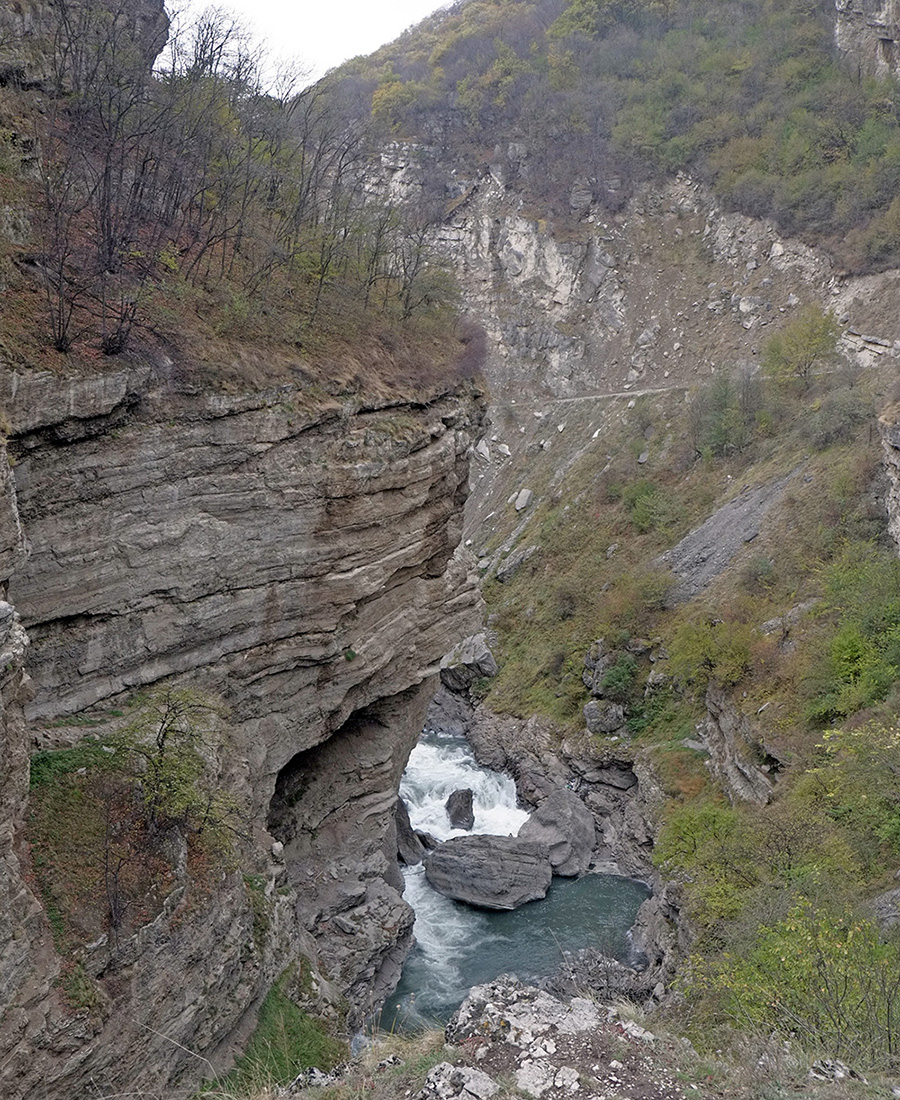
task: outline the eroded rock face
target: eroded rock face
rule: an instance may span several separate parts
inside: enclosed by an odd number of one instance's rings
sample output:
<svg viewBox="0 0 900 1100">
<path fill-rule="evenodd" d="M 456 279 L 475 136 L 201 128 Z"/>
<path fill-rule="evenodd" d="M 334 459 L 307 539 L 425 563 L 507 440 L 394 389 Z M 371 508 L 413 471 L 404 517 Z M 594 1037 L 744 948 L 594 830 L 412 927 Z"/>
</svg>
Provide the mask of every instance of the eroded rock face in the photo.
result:
<svg viewBox="0 0 900 1100">
<path fill-rule="evenodd" d="M 885 412 L 881 419 L 881 425 L 883 449 L 883 466 L 888 479 L 888 490 L 886 496 L 888 531 L 900 551 L 900 423 L 898 423 L 898 410 L 894 408 Z"/>
<path fill-rule="evenodd" d="M 703 736 L 710 753 L 710 769 L 731 799 L 765 806 L 773 796 L 774 786 L 771 778 L 760 766 L 761 750 L 759 740 L 747 718 L 740 714 L 720 687 L 711 683 L 706 695 L 707 717 L 703 724 Z"/>
<path fill-rule="evenodd" d="M 11 666 L 0 778 L 0 888 L 10 923 L 0 966 L 11 1006 L 0 1025 L 0 1094 L 44 1100 L 82 1094 L 88 1080 L 112 1093 L 134 1084 L 160 1092 L 177 1080 L 187 1085 L 230 1061 L 247 1035 L 262 997 L 275 978 L 301 956 L 357 1019 L 393 984 L 410 941 L 411 912 L 398 893 L 394 807 L 398 782 L 434 689 L 441 655 L 478 626 L 478 588 L 467 557 L 454 555 L 461 529 L 470 447 L 481 426 L 482 406 L 472 391 L 437 394 L 427 404 L 359 410 L 309 402 L 300 387 L 236 395 L 196 391 L 162 363 L 72 381 L 38 374 L 0 373 L 0 399 L 12 423 L 19 516 L 32 553 L 21 566 L 16 514 L 0 509 L 0 565 L 13 569 L 10 594 L 32 639 L 27 665 L 36 688 L 27 708 L 34 740 L 47 747 L 61 741 L 54 721 L 93 705 L 113 705 L 131 690 L 161 681 L 200 688 L 223 698 L 231 711 L 225 782 L 246 797 L 256 822 L 246 860 L 267 893 L 262 936 L 240 874 L 231 874 L 186 913 L 174 899 L 129 947 L 125 971 L 99 946 L 86 962 L 104 1005 L 98 1016 L 73 1020 L 50 989 L 60 965 L 45 921 L 27 888 L 13 848 L 28 780 L 21 677 Z"/>
<path fill-rule="evenodd" d="M 900 17 L 895 0 L 835 0 L 836 17 L 835 24 L 835 41 L 839 50 L 848 55 L 867 73 L 882 77 L 896 74 L 900 65 Z"/>
<path fill-rule="evenodd" d="M 527 902 L 545 897 L 550 885 L 552 874 L 547 845 L 537 841 L 488 835 L 452 838 L 441 845 L 425 859 L 425 874 L 432 886 L 444 895 L 471 905 L 490 909 L 511 910 Z"/>
<path fill-rule="evenodd" d="M 552 869 L 555 874 L 572 877 L 584 873 L 590 864 L 595 842 L 595 829 L 593 816 L 579 797 L 568 789 L 558 789 L 550 794 L 532 814 L 519 830 L 518 836 L 522 839 L 538 841 L 547 845 Z"/>
<path fill-rule="evenodd" d="M 60 9 L 64 6 L 49 0 L 35 0 L 27 4 L 4 4 L 0 9 L 0 83 L 15 83 L 27 86 L 52 87 L 59 72 L 59 63 L 53 59 L 54 37 L 60 23 Z M 89 11 L 109 13 L 107 20 L 113 15 L 121 21 L 123 40 L 126 35 L 129 46 L 137 46 L 139 58 L 150 66 L 164 47 L 167 39 L 169 23 L 162 0 L 108 0 L 92 3 L 88 0 L 77 0 L 66 6 L 67 17 L 76 34 L 81 36 L 84 26 L 90 24 L 92 17 L 84 14 Z"/>
<path fill-rule="evenodd" d="M 427 850 L 416 831 L 412 827 L 407 806 L 402 798 L 398 798 L 396 808 L 397 851 L 399 860 L 407 866 L 414 866 L 421 862 L 425 855 Z"/>
</svg>

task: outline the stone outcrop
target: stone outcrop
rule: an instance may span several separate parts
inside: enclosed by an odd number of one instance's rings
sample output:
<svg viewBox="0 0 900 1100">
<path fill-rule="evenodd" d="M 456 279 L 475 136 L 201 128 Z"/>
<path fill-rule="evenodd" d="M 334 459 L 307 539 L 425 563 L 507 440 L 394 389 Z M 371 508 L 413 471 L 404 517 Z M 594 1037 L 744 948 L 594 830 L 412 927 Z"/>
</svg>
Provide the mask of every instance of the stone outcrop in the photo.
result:
<svg viewBox="0 0 900 1100">
<path fill-rule="evenodd" d="M 446 810 L 451 826 L 455 829 L 471 830 L 474 825 L 473 791 L 467 788 L 452 792 L 446 802 Z"/>
<path fill-rule="evenodd" d="M 895 0 L 835 0 L 835 41 L 838 49 L 852 60 L 866 73 L 882 77 L 896 75 L 900 66 L 900 8 Z"/>
<path fill-rule="evenodd" d="M 732 500 L 728 502 L 661 556 L 660 562 L 671 568 L 677 582 L 668 598 L 673 604 L 689 601 L 706 589 L 729 565 L 739 552 L 759 535 L 761 525 L 770 511 L 780 502 L 788 486 L 800 471 L 799 467 L 768 484 L 751 488 L 747 486 Z"/>
<path fill-rule="evenodd" d="M 399 861 L 408 866 L 414 866 L 421 862 L 427 851 L 425 846 L 417 833 L 412 827 L 407 806 L 402 798 L 398 798 L 395 811 L 396 817 L 397 851 Z"/>
<path fill-rule="evenodd" d="M 771 800 L 774 789 L 772 779 L 762 768 L 764 754 L 758 737 L 748 719 L 738 711 L 722 689 L 712 683 L 706 693 L 707 716 L 702 727 L 703 737 L 710 754 L 710 770 L 731 799 L 763 806 Z"/>
<path fill-rule="evenodd" d="M 579 797 L 568 789 L 558 789 L 550 794 L 538 807 L 520 828 L 518 838 L 537 841 L 548 846 L 551 866 L 554 874 L 571 877 L 584 873 L 589 868 L 595 843 L 595 828 L 593 816 Z"/>
<path fill-rule="evenodd" d="M 3 4 L 0 8 L 0 84 L 14 83 L 30 87 L 52 87 L 65 70 L 60 72 L 59 59 L 53 61 L 54 36 L 60 23 L 60 12 L 64 6 L 51 0 L 32 0 L 28 3 Z M 104 22 L 104 34 L 111 34 L 109 19 L 114 16 L 121 24 L 123 42 L 127 39 L 128 47 L 137 47 L 138 57 L 149 68 L 166 43 L 169 23 L 162 0 L 103 0 L 99 3 L 92 3 L 88 0 L 76 0 L 65 6 L 67 20 L 76 38 L 84 39 L 87 35 L 87 28 L 100 17 Z"/>
<path fill-rule="evenodd" d="M 597 837 L 592 857 L 596 868 L 639 877 L 650 874 L 656 815 L 664 797 L 647 764 L 611 755 L 609 745 L 599 750 L 587 736 L 562 740 L 552 724 L 536 717 L 525 720 L 495 714 L 482 705 L 472 711 L 467 727 L 469 739 L 479 763 L 513 775 L 521 803 L 536 806 L 563 787 L 578 797 L 593 816 Z M 439 715 L 434 713 L 431 720 L 439 726 Z"/>
<path fill-rule="evenodd" d="M 444 1032 L 449 1043 L 464 1045 L 477 1062 L 479 1073 L 468 1088 L 465 1074 L 454 1075 L 449 1063 L 435 1068 L 416 1100 L 448 1100 L 491 1097 L 491 1084 L 512 1082 L 517 1094 L 554 1100 L 573 1095 L 596 1097 L 652 1097 L 656 1100 L 680 1100 L 684 1095 L 673 1066 L 665 1068 L 649 1055 L 657 1036 L 634 1021 L 581 995 L 563 999 L 541 989 L 504 977 L 472 989 Z"/>
<path fill-rule="evenodd" d="M 485 633 L 480 633 L 464 640 L 442 659 L 440 675 L 442 685 L 452 692 L 465 693 L 477 680 L 495 676 L 499 670 Z"/>
<path fill-rule="evenodd" d="M 886 498 L 888 532 L 900 551 L 900 418 L 896 406 L 885 411 L 880 420 L 883 449 L 883 457 L 882 464 L 888 479 Z"/>
<path fill-rule="evenodd" d="M 8 592 L 31 638 L 26 667 L 35 685 L 29 702 L 20 668 L 24 637 L 10 615 L 5 646 L 14 654 L 0 675 L 4 714 L 0 784 L 0 870 L 7 917 L 0 965 L 8 1008 L 0 1024 L 0 1093 L 45 1100 L 84 1093 L 88 1080 L 112 1093 L 138 1080 L 149 1091 L 195 1080 L 234 1057 L 272 980 L 299 960 L 359 1019 L 392 984 L 410 942 L 411 911 L 400 896 L 394 811 L 399 777 L 420 729 L 444 652 L 478 625 L 477 583 L 466 556 L 457 554 L 470 448 L 480 429 L 482 405 L 472 390 L 432 394 L 427 401 L 361 407 L 309 396 L 300 385 L 243 394 L 199 390 L 166 360 L 77 379 L 6 370 L 0 374 L 0 402 L 10 420 L 14 483 L 0 461 L 0 565 L 12 575 Z M 174 897 L 129 946 L 125 971 L 104 945 L 94 945 L 84 963 L 104 1007 L 100 1015 L 74 1017 L 52 986 L 62 966 L 17 851 L 31 743 L 51 748 L 82 735 L 81 727 L 59 728 L 65 719 L 91 706 L 99 733 L 129 692 L 162 682 L 199 688 L 226 701 L 231 729 L 222 780 L 250 804 L 256 824 L 243 861 L 264 889 L 264 934 L 239 874 L 183 909 Z M 31 552 L 22 562 L 20 524 Z"/>
<path fill-rule="evenodd" d="M 510 910 L 546 895 L 552 876 L 547 846 L 541 842 L 486 834 L 454 838 L 445 842 L 426 858 L 424 865 L 427 879 L 437 891 L 458 901 L 487 909 Z"/>
</svg>

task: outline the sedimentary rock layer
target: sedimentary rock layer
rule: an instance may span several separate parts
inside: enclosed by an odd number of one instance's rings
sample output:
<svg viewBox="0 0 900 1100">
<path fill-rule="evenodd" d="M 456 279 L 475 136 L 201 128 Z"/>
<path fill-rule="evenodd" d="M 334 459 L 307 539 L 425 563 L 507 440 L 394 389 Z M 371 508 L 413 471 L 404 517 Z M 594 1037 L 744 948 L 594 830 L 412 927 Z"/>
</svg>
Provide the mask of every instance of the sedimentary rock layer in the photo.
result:
<svg viewBox="0 0 900 1100">
<path fill-rule="evenodd" d="M 0 400 L 10 420 L 18 512 L 9 480 L 0 530 L 10 594 L 31 640 L 26 667 L 34 682 L 28 745 L 22 720 L 22 653 L 17 650 L 3 750 L 4 778 L 0 849 L 10 926 L 1 972 L 13 1006 L 0 1024 L 0 1093 L 11 1097 L 77 1096 L 88 1079 L 113 1092 L 138 1080 L 149 1091 L 210 1074 L 208 1062 L 227 1064 L 273 979 L 302 955 L 358 1017 L 390 983 L 409 942 L 411 914 L 396 889 L 394 805 L 399 777 L 418 733 L 442 654 L 477 625 L 477 584 L 457 548 L 467 487 L 469 449 L 480 428 L 482 404 L 473 390 L 437 394 L 427 401 L 364 408 L 291 388 L 231 395 L 192 388 L 164 363 L 79 379 L 7 371 L 0 376 Z M 239 873 L 227 874 L 209 897 L 184 911 L 173 897 L 148 930 L 114 952 L 103 942 L 87 951 L 83 964 L 100 991 L 101 1006 L 89 1017 L 71 1013 L 53 987 L 62 965 L 15 856 L 31 744 L 53 745 L 81 734 L 56 728 L 58 721 L 91 707 L 99 714 L 137 688 L 162 682 L 194 686 L 222 698 L 229 708 L 230 741 L 220 747 L 222 780 L 244 797 L 253 810 L 253 836 L 246 856 L 265 904 L 264 936 Z M 19 551 L 19 521 L 31 552 L 25 564 Z"/>
</svg>

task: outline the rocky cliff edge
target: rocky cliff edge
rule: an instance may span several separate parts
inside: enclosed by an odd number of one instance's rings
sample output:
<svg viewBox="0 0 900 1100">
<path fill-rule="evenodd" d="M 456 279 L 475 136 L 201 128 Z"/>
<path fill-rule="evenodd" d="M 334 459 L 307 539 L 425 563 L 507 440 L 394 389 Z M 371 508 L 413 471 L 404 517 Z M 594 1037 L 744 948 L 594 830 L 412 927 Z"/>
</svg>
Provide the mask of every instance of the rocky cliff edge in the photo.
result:
<svg viewBox="0 0 900 1100">
<path fill-rule="evenodd" d="M 171 364 L 140 365 L 80 379 L 4 370 L 0 395 L 9 423 L 11 472 L 3 461 L 1 542 L 10 605 L 5 618 L 0 833 L 3 939 L 0 985 L 11 996 L 0 1021 L 0 1092 L 10 1098 L 83 1095 L 89 1081 L 110 1091 L 139 1079 L 144 1090 L 191 1083 L 230 1063 L 271 983 L 297 961 L 341 1001 L 341 1012 L 358 1021 L 392 983 L 411 940 L 412 913 L 398 892 L 392 817 L 399 777 L 417 737 L 441 656 L 478 622 L 478 585 L 458 547 L 471 446 L 481 429 L 483 401 L 471 387 L 369 408 L 358 399 L 317 399 L 297 386 L 234 395 L 204 391 L 174 380 Z M 30 855 L 21 841 L 30 751 L 70 743 L 85 733 L 71 718 L 89 708 L 100 729 L 136 689 L 161 683 L 194 687 L 225 701 L 229 711 L 228 743 L 220 746 L 220 781 L 251 805 L 253 826 L 241 873 L 228 871 L 204 894 L 181 882 L 151 923 L 114 951 L 104 938 L 83 948 L 77 963 L 98 991 L 89 1009 L 78 1010 L 61 993 L 65 970 L 37 896 Z"/>
</svg>

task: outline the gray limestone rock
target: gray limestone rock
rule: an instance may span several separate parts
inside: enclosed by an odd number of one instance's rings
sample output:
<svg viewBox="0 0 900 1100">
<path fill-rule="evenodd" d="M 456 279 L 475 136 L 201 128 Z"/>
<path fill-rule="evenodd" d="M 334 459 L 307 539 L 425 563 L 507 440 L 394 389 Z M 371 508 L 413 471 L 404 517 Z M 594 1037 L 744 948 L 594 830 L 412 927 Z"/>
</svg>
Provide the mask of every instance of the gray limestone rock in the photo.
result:
<svg viewBox="0 0 900 1100">
<path fill-rule="evenodd" d="M 539 546 L 532 545 L 510 553 L 499 566 L 496 573 L 497 580 L 501 583 L 506 583 L 514 577 L 525 563 L 539 550 Z"/>
<path fill-rule="evenodd" d="M 466 1066 L 455 1066 L 450 1063 L 445 1062 L 437 1065 L 430 1071 L 420 1092 L 416 1094 L 415 1100 L 488 1100 L 500 1091 L 500 1087 L 494 1080 L 481 1070 Z"/>
<path fill-rule="evenodd" d="M 426 848 L 419 836 L 413 829 L 410 822 L 408 810 L 402 798 L 398 798 L 396 809 L 397 849 L 399 859 L 408 866 L 414 866 L 421 862 L 426 854 Z"/>
<path fill-rule="evenodd" d="M 341 418 L 288 385 L 262 392 L 206 390 L 173 382 L 163 364 L 72 378 L 0 371 L 0 401 L 7 411 L 14 464 L 0 484 L 0 571 L 12 574 L 8 591 L 31 638 L 29 668 L 37 690 L 29 701 L 19 661 L 0 668 L 0 895 L 1 984 L 9 1007 L 0 1023 L 0 1094 L 42 1100 L 140 1087 L 159 1095 L 206 1072 L 204 1058 L 221 1061 L 279 974 L 302 955 L 323 979 L 312 1012 L 341 1002 L 355 1020 L 367 1015 L 393 985 L 412 940 L 412 912 L 399 893 L 395 811 L 398 782 L 437 683 L 433 671 L 454 640 L 472 634 L 480 620 L 475 575 L 459 544 L 472 441 L 481 433 L 482 405 L 467 392 L 439 395 L 426 406 L 371 408 Z M 12 846 L 25 799 L 29 745 L 20 710 L 43 727 L 46 747 L 59 743 L 58 719 L 97 704 L 115 711 L 124 694 L 161 681 L 221 696 L 231 710 L 222 784 L 245 800 L 259 825 L 259 864 L 271 869 L 267 934 L 256 943 L 250 897 L 240 874 L 229 875 L 185 909 L 179 884 L 153 922 L 117 949 L 135 980 L 116 984 L 108 1013 L 73 1023 L 52 1008 L 58 965 L 39 906 L 30 892 Z M 85 964 L 92 975 L 102 973 L 112 949 L 107 942 L 92 950 Z M 405 416 L 402 439 L 383 428 L 387 417 Z M 31 547 L 27 561 L 20 552 L 19 525 Z M 152 1031 L 168 1037 L 164 1049 L 146 1039 Z"/>
<path fill-rule="evenodd" d="M 614 733 L 625 726 L 625 717 L 624 708 L 619 704 L 593 700 L 584 706 L 584 717 L 588 730 L 594 735 L 605 735 Z"/>
<path fill-rule="evenodd" d="M 498 666 L 489 646 L 486 635 L 482 632 L 465 639 L 441 660 L 441 683 L 452 692 L 463 693 L 478 679 L 495 676 L 498 670 Z"/>
<path fill-rule="evenodd" d="M 595 843 L 595 829 L 593 816 L 578 796 L 573 792 L 564 788 L 553 791 L 520 828 L 518 835 L 521 839 L 535 840 L 546 844 L 549 848 L 551 867 L 556 875 L 572 877 L 584 873 L 589 866 Z"/>
<path fill-rule="evenodd" d="M 479 835 L 451 839 L 441 845 L 425 859 L 426 878 L 438 892 L 468 904 L 488 909 L 511 910 L 529 901 L 544 897 L 550 885 L 552 874 L 547 845 L 538 842 L 509 837 Z"/>
<path fill-rule="evenodd" d="M 470 830 L 474 827 L 473 790 L 466 788 L 452 792 L 446 802 L 445 806 L 451 826 L 456 829 Z"/>
<path fill-rule="evenodd" d="M 763 806 L 771 800 L 774 788 L 772 781 L 758 764 L 763 753 L 759 737 L 749 719 L 738 711 L 724 690 L 712 682 L 706 693 L 707 716 L 703 724 L 703 736 L 710 755 L 710 769 L 733 798 Z"/>
</svg>

